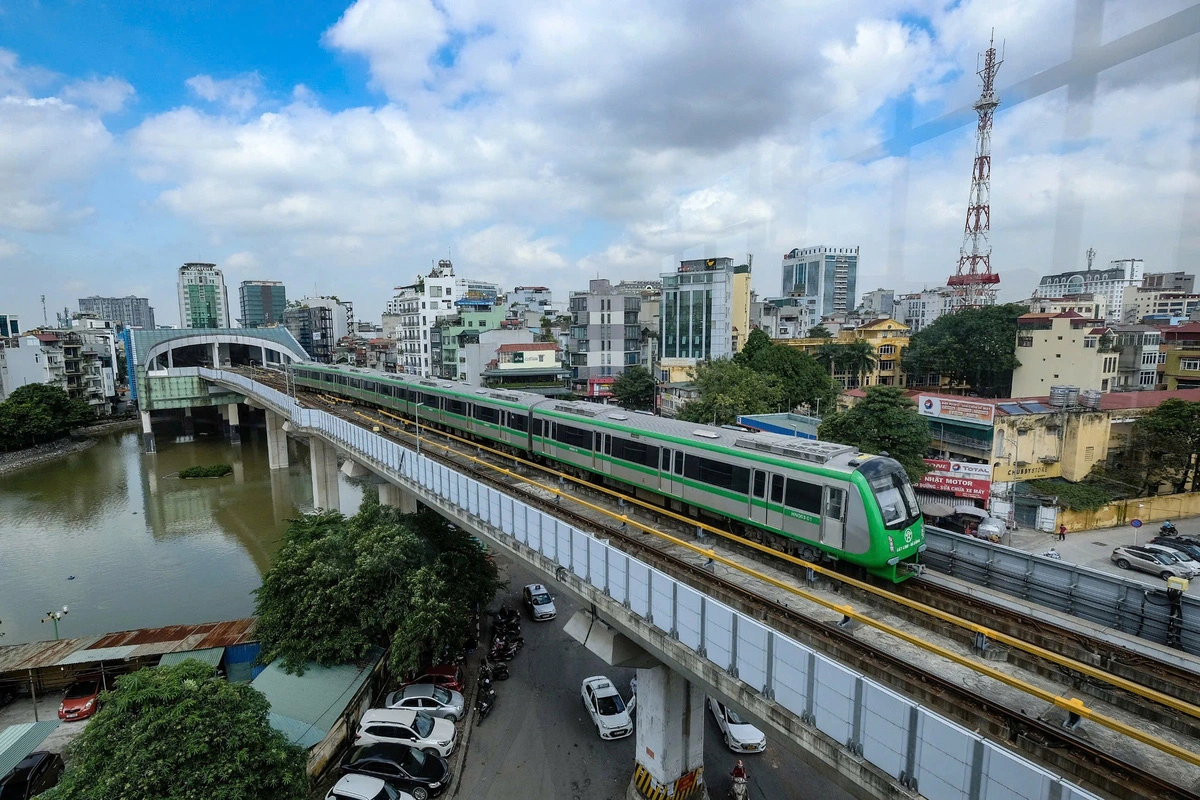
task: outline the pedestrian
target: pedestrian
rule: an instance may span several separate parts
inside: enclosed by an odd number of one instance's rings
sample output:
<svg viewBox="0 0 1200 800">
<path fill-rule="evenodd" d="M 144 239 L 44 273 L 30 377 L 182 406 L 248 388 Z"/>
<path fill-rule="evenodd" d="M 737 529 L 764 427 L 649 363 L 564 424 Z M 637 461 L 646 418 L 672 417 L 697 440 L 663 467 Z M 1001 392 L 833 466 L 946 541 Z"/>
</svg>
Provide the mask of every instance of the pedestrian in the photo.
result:
<svg viewBox="0 0 1200 800">
<path fill-rule="evenodd" d="M 1060 524 L 1058 531 L 1058 541 L 1065 541 L 1065 537 L 1067 530 L 1066 524 Z"/>
</svg>

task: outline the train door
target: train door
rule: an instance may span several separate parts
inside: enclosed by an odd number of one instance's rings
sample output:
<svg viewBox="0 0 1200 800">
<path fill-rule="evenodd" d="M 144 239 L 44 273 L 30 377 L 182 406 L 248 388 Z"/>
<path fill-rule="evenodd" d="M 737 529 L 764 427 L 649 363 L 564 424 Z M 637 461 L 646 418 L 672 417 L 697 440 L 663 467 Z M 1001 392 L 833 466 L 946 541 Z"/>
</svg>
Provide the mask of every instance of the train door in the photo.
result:
<svg viewBox="0 0 1200 800">
<path fill-rule="evenodd" d="M 674 451 L 670 448 L 662 447 L 660 451 L 659 488 L 660 492 L 669 497 L 675 494 L 675 488 L 672 470 L 673 456 Z"/>
<path fill-rule="evenodd" d="M 766 507 L 767 487 L 770 476 L 766 471 L 754 468 L 751 483 L 751 490 L 749 498 L 748 518 L 753 522 L 763 525 L 767 524 L 767 511 Z"/>
<path fill-rule="evenodd" d="M 826 486 L 824 490 L 824 502 L 821 527 L 821 542 L 829 546 L 839 549 L 843 548 L 844 529 L 846 510 L 846 492 L 842 487 Z"/>
<path fill-rule="evenodd" d="M 772 474 L 769 481 L 768 506 L 766 517 L 766 523 L 768 527 L 782 531 L 784 527 L 784 518 L 783 509 L 785 479 L 783 475 Z"/>
<path fill-rule="evenodd" d="M 611 463 L 609 459 L 601 456 L 611 456 L 611 448 L 610 435 L 606 433 L 596 433 L 596 444 L 594 460 L 594 470 L 606 475 L 611 474 Z"/>
</svg>

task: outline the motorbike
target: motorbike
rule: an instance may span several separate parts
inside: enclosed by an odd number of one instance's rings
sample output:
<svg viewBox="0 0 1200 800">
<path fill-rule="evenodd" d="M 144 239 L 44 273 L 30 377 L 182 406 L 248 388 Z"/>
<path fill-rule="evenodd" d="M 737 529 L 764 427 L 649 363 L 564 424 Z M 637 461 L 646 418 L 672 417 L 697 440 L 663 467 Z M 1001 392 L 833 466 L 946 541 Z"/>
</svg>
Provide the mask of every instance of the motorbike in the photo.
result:
<svg viewBox="0 0 1200 800">
<path fill-rule="evenodd" d="M 732 800 L 747 800 L 748 796 L 748 778 L 734 778 L 732 784 L 730 795 Z"/>
<path fill-rule="evenodd" d="M 1173 535 L 1177 533 L 1177 529 L 1175 525 L 1169 521 L 1164 523 L 1160 526 L 1159 533 L 1163 535 Z"/>
<path fill-rule="evenodd" d="M 510 677 L 509 669 L 507 664 L 503 662 L 492 664 L 489 660 L 484 660 L 481 666 L 480 673 L 481 679 L 485 678 L 489 680 L 501 681 L 506 680 Z"/>
<path fill-rule="evenodd" d="M 518 644 L 514 642 L 511 643 L 501 640 L 494 642 L 488 657 L 489 661 L 496 662 L 500 662 L 511 661 L 515 656 L 520 648 Z"/>
<path fill-rule="evenodd" d="M 496 693 L 494 689 L 489 686 L 486 690 L 481 686 L 478 693 L 476 703 L 476 709 L 477 713 L 476 724 L 481 724 L 482 720 L 492 711 L 496 700 Z"/>
</svg>

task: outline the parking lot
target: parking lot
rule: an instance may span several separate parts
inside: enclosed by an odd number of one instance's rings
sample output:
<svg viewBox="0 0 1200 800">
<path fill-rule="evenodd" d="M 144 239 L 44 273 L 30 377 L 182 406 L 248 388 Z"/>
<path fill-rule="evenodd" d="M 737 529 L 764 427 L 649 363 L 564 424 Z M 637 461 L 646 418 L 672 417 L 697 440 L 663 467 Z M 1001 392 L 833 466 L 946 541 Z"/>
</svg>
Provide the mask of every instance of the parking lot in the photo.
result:
<svg viewBox="0 0 1200 800">
<path fill-rule="evenodd" d="M 627 698 L 634 670 L 611 668 L 562 631 L 567 620 L 579 609 L 551 584 L 559 616 L 551 622 L 534 623 L 525 615 L 521 626 L 526 645 L 510 664 L 512 678 L 495 684 L 498 702 L 489 717 L 472 729 L 455 797 L 489 800 L 600 800 L 624 798 L 633 769 L 636 735 L 615 741 L 600 741 L 580 699 L 580 686 L 585 677 L 601 674 L 608 676 Z M 770 732 L 766 753 L 741 757 L 726 749 L 714 719 L 705 709 L 705 773 L 711 798 L 725 798 L 729 789 L 728 774 L 738 757 L 744 758 L 751 779 L 751 797 L 778 800 L 852 797 L 781 748 L 772 745 Z M 510 582 L 506 603 L 516 607 L 522 586 L 540 579 L 511 564 L 500 562 Z"/>
</svg>

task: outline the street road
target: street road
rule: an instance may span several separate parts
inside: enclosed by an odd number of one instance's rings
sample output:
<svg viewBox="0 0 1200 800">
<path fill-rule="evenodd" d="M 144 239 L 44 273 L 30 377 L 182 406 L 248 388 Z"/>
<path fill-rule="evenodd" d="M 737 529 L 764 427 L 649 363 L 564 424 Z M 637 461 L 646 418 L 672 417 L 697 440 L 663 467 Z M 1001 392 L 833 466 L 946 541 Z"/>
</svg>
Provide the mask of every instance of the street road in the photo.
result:
<svg viewBox="0 0 1200 800">
<path fill-rule="evenodd" d="M 563 627 L 578 607 L 549 583 L 559 615 L 553 622 L 534 623 L 525 614 L 521 630 L 527 644 L 510 664 L 512 678 L 496 684 L 498 703 L 488 718 L 470 732 L 470 740 L 455 797 L 483 800 L 617 800 L 624 797 L 633 770 L 636 735 L 614 742 L 600 741 L 580 699 L 580 684 L 588 675 L 607 674 L 625 694 L 635 670 L 611 668 L 563 632 Z M 744 757 L 751 779 L 751 798 L 775 800 L 848 800 L 853 796 L 814 772 L 808 765 L 772 743 L 769 733 L 767 753 Z M 705 772 L 711 798 L 725 798 L 729 790 L 728 774 L 738 756 L 725 747 L 716 724 L 706 707 Z M 504 603 L 518 608 L 522 586 L 540 580 L 523 568 L 497 558 L 510 583 Z"/>
</svg>

